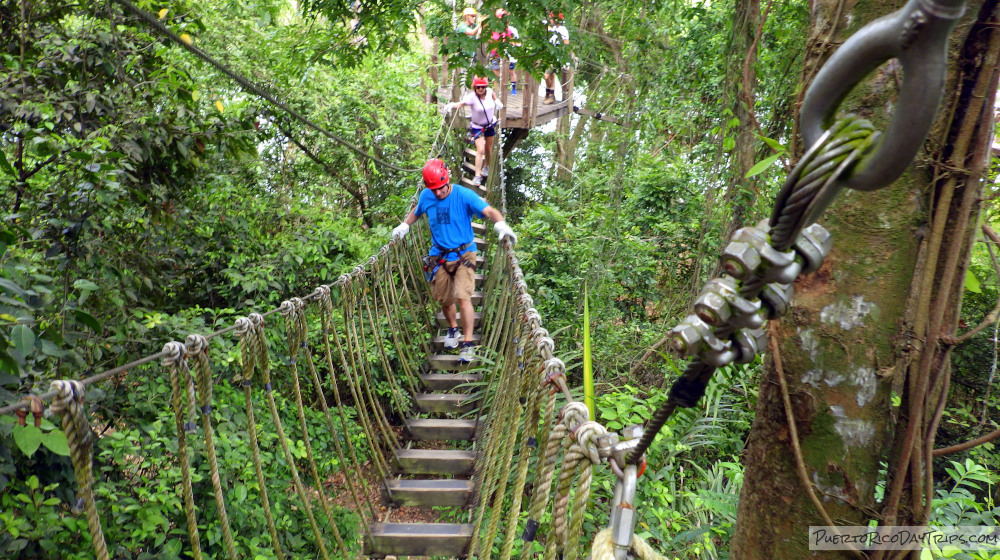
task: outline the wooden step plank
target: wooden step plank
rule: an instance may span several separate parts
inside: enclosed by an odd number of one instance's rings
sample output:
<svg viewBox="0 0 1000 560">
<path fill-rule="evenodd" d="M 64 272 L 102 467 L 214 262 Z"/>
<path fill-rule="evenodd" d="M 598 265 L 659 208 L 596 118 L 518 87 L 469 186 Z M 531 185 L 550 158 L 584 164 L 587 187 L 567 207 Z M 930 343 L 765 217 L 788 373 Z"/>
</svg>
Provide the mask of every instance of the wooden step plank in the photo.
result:
<svg viewBox="0 0 1000 560">
<path fill-rule="evenodd" d="M 476 149 L 466 147 L 463 151 L 465 158 L 470 159 L 471 159 L 473 162 L 476 156 Z"/>
<path fill-rule="evenodd" d="M 410 437 L 417 440 L 434 441 L 442 440 L 453 441 L 468 441 L 475 438 L 478 422 L 472 419 L 427 419 L 411 418 L 406 421 L 406 428 Z"/>
<path fill-rule="evenodd" d="M 472 223 L 472 228 L 475 236 L 482 237 L 487 231 L 487 225 L 474 221 Z"/>
<path fill-rule="evenodd" d="M 440 328 L 448 328 L 449 324 L 444 315 L 442 311 L 438 311 L 436 315 L 437 325 Z M 474 327 L 480 326 L 482 319 L 482 312 L 474 312 Z M 461 324 L 461 312 L 457 312 L 456 317 L 460 326 Z"/>
<path fill-rule="evenodd" d="M 458 354 L 436 354 L 428 357 L 428 360 L 432 369 L 438 371 L 460 371 L 468 368 L 475 362 L 467 363 L 462 363 Z"/>
<path fill-rule="evenodd" d="M 396 465 L 400 473 L 415 474 L 441 474 L 466 475 L 471 474 L 475 457 L 475 451 L 460 450 L 396 449 L 395 454 Z"/>
<path fill-rule="evenodd" d="M 454 392 L 460 385 L 477 382 L 481 380 L 483 376 L 476 374 L 452 373 L 433 373 L 419 376 L 425 386 L 430 392 Z M 468 392 L 464 389 L 461 389 L 456 392 Z"/>
<path fill-rule="evenodd" d="M 474 529 L 474 524 L 416 523 L 374 523 L 369 525 L 370 538 L 365 539 L 365 554 L 373 556 L 393 555 L 398 556 L 442 556 L 455 557 L 464 556 L 469 547 Z"/>
<path fill-rule="evenodd" d="M 473 485 L 471 480 L 448 479 L 420 479 L 416 480 L 386 480 L 383 489 L 387 502 L 405 506 L 431 506 L 460 507 L 465 505 L 473 492 Z"/>
<path fill-rule="evenodd" d="M 431 345 L 435 352 L 442 352 L 448 350 L 444 348 L 445 335 L 432 337 Z M 471 338 L 473 343 L 477 345 L 481 343 L 482 336 L 479 334 L 473 334 Z M 477 303 L 473 298 L 473 304 L 476 305 Z M 464 341 L 464 336 L 460 341 Z"/>
<path fill-rule="evenodd" d="M 470 399 L 468 394 L 460 393 L 422 393 L 414 395 L 415 406 L 422 412 L 429 413 L 451 414 L 454 413 L 459 414 L 468 412 L 475 409 L 478 403 L 478 399 Z"/>
</svg>

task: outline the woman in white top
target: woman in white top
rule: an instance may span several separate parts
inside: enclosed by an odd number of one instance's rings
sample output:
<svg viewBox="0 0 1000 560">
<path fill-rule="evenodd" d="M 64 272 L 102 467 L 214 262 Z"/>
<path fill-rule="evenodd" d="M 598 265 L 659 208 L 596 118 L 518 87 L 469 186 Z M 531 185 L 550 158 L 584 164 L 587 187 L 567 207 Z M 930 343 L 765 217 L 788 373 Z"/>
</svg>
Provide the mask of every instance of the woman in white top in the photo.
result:
<svg viewBox="0 0 1000 560">
<path fill-rule="evenodd" d="M 492 89 L 488 87 L 488 78 L 476 76 L 472 81 L 473 91 L 467 94 L 462 100 L 448 105 L 448 111 L 466 105 L 471 108 L 471 120 L 469 130 L 469 136 L 473 139 L 476 149 L 474 184 L 478 186 L 488 174 L 489 170 L 488 163 L 491 156 L 494 139 L 498 128 L 496 112 L 504 106 Z"/>
</svg>

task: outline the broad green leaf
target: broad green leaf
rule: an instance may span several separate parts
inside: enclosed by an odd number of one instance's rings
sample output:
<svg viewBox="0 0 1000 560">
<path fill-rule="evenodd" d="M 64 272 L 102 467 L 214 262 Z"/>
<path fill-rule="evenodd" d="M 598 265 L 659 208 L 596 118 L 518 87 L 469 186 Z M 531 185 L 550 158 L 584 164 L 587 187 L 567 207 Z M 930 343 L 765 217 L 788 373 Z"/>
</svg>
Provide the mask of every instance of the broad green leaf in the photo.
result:
<svg viewBox="0 0 1000 560">
<path fill-rule="evenodd" d="M 73 313 L 77 320 L 88 327 L 96 333 L 100 334 L 102 331 L 102 327 L 99 321 L 91 315 L 81 310 L 74 310 Z"/>
<path fill-rule="evenodd" d="M 975 293 L 982 293 L 980 282 L 978 280 L 971 270 L 967 270 L 964 286 L 966 290 Z"/>
<path fill-rule="evenodd" d="M 28 356 L 32 351 L 35 340 L 35 335 L 31 329 L 26 325 L 18 324 L 11 329 L 10 339 L 13 344 L 15 349 L 23 356 Z"/>
<path fill-rule="evenodd" d="M 19 375 L 20 369 L 16 360 L 4 351 L 0 350 L 0 370 L 14 375 Z"/>
<path fill-rule="evenodd" d="M 11 166 L 2 150 L 0 150 L 0 171 L 11 176 L 16 176 L 16 173 L 12 166 Z"/>
<path fill-rule="evenodd" d="M 67 438 L 63 432 L 58 430 L 53 430 L 42 437 L 41 442 L 44 446 L 57 455 L 66 456 L 70 456 L 70 450 L 68 446 Z"/>
<path fill-rule="evenodd" d="M 73 151 L 68 153 L 69 156 L 82 161 L 90 161 L 93 159 L 92 155 L 86 152 Z"/>
<path fill-rule="evenodd" d="M 746 174 L 744 178 L 749 178 L 757 175 L 761 173 L 771 166 L 779 158 L 780 154 L 775 154 L 755 164 Z"/>
<path fill-rule="evenodd" d="M 19 297 L 24 298 L 25 295 L 24 290 L 21 286 L 9 279 L 5 278 L 0 278 L 0 287 L 9 293 L 10 293 Z"/>
<path fill-rule="evenodd" d="M 24 426 L 14 426 L 13 435 L 15 442 L 24 455 L 30 458 L 37 450 L 41 443 L 43 438 L 43 434 L 40 429 L 31 424 Z M 36 488 L 37 486 L 37 478 L 36 480 Z"/>
<path fill-rule="evenodd" d="M 73 287 L 76 289 L 87 291 L 96 291 L 99 289 L 98 285 L 93 282 L 89 280 L 83 279 L 79 279 L 74 282 Z"/>
<path fill-rule="evenodd" d="M 758 135 L 758 137 L 770 147 L 777 152 L 786 152 L 786 147 L 776 140 L 766 137 Z"/>
</svg>

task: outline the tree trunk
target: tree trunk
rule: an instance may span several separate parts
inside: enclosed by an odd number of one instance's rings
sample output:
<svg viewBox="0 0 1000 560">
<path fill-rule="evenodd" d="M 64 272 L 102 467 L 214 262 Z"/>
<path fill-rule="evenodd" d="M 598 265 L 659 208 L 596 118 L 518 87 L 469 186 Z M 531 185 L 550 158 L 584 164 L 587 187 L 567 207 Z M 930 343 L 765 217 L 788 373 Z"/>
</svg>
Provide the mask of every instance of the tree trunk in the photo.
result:
<svg viewBox="0 0 1000 560">
<path fill-rule="evenodd" d="M 756 58 L 758 29 L 762 24 L 759 0 L 738 0 L 735 12 L 725 86 L 725 105 L 739 122 L 733 131 L 735 144 L 729 159 L 730 172 L 721 204 L 723 226 L 720 233 L 723 239 L 728 239 L 737 228 L 743 227 L 748 211 L 752 210 L 756 201 L 757 177 L 745 179 L 745 175 L 755 164 L 757 143 L 757 122 L 753 112 L 756 92 Z"/>
<path fill-rule="evenodd" d="M 819 271 L 796 282 L 792 313 L 769 329 L 776 354 L 766 361 L 757 410 L 745 454 L 746 471 L 732 547 L 733 559 L 857 558 L 847 551 L 809 552 L 807 538 L 809 525 L 864 525 L 874 518 L 884 525 L 920 525 L 928 519 L 931 493 L 930 453 L 948 382 L 948 358 L 960 306 L 967 263 L 979 208 L 983 171 L 989 159 L 990 118 L 997 82 L 998 0 L 975 0 L 952 36 L 944 101 L 925 149 L 898 182 L 878 192 L 845 191 L 820 221 L 833 234 L 834 248 Z M 834 41 L 839 41 L 890 9 L 885 3 L 859 2 L 848 12 L 842 3 L 818 0 L 813 5 L 810 47 L 803 76 L 803 92 Z M 882 129 L 892 116 L 885 110 L 895 100 L 899 69 L 885 64 L 850 94 L 840 111 L 863 114 Z M 794 416 L 795 438 L 785 412 L 783 384 Z M 885 499 L 876 501 L 876 486 L 885 484 Z M 843 21 L 851 26 L 844 34 L 836 31 Z M 800 453 L 804 469 L 800 470 L 795 457 Z M 893 407 L 894 393 L 902 405 Z"/>
</svg>

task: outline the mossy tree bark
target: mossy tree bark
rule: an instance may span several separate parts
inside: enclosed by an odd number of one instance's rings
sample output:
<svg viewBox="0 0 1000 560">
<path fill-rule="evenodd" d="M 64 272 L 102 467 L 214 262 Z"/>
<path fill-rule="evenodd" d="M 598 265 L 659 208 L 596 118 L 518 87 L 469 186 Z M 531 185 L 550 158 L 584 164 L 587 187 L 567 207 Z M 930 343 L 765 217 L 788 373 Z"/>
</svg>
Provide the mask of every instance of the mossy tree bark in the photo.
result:
<svg viewBox="0 0 1000 560">
<path fill-rule="evenodd" d="M 860 554 L 845 551 L 811 552 L 808 548 L 808 526 L 828 524 L 824 514 L 837 525 L 864 525 L 874 519 L 885 525 L 921 525 L 930 516 L 932 440 L 947 392 L 950 348 L 953 344 L 971 243 L 977 226 L 983 173 L 988 160 L 1000 48 L 998 0 L 973 0 L 952 36 L 946 93 L 934 127 L 917 160 L 894 186 L 872 193 L 845 191 L 820 222 L 833 234 L 834 248 L 819 271 L 796 282 L 792 314 L 769 327 L 776 355 L 766 361 L 756 416 L 745 453 L 746 473 L 732 549 L 734 559 L 857 558 Z M 853 3 L 819 0 L 813 3 L 810 43 L 803 75 L 803 91 L 835 44 L 891 9 L 892 5 L 869 1 Z M 876 70 L 842 105 L 842 111 L 861 114 L 883 128 L 889 118 L 903 69 L 889 63 Z M 792 435 L 781 386 L 786 386 L 797 438 Z M 885 486 L 884 497 L 876 500 L 876 487 Z"/>
</svg>

